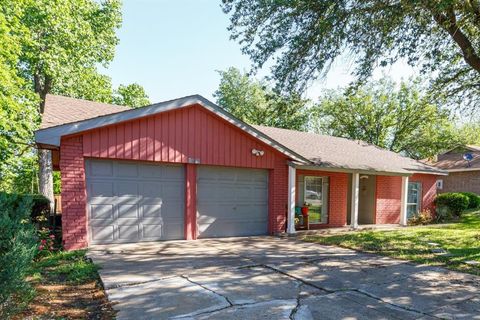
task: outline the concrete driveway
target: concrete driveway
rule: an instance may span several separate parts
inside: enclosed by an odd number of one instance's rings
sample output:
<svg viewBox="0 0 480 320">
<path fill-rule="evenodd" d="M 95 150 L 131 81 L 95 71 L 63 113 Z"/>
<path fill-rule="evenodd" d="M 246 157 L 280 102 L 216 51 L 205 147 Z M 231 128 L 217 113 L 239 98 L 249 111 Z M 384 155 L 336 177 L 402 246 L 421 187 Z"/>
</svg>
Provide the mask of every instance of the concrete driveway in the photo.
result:
<svg viewBox="0 0 480 320">
<path fill-rule="evenodd" d="M 89 256 L 102 267 L 100 274 L 108 295 L 118 313 L 118 319 L 335 319 L 480 319 L 480 282 L 478 277 L 449 271 L 444 269 L 419 265 L 331 246 L 324 246 L 295 240 L 270 237 L 252 237 L 187 241 L 178 241 L 102 246 L 95 246 L 90 249 Z"/>
</svg>

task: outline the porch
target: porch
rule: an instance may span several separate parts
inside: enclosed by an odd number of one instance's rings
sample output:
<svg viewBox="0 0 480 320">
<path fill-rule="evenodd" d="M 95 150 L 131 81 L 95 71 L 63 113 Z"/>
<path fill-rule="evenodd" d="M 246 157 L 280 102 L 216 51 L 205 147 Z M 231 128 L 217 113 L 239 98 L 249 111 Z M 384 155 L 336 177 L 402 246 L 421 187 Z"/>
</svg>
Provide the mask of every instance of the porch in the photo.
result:
<svg viewBox="0 0 480 320">
<path fill-rule="evenodd" d="M 366 171 L 338 170 L 334 171 L 324 168 L 289 165 L 289 174 L 288 233 L 294 233 L 300 229 L 312 230 L 338 228 L 345 230 L 383 226 L 387 227 L 407 225 L 408 216 L 424 209 L 431 208 L 436 191 L 435 180 L 426 175 L 417 173 L 408 174 L 401 174 Z M 308 218 L 301 213 L 303 206 L 308 208 Z"/>
</svg>

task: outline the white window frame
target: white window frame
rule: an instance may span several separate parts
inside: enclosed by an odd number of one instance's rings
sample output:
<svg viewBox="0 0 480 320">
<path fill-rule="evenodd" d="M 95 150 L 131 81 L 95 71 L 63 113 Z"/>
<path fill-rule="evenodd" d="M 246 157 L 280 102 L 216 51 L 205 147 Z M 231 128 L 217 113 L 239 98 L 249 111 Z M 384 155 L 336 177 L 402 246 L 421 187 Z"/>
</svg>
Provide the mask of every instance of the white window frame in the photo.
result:
<svg viewBox="0 0 480 320">
<path fill-rule="evenodd" d="M 407 188 L 407 218 L 409 218 L 413 215 L 411 214 L 409 214 L 409 207 L 414 206 L 416 207 L 415 214 L 421 211 L 422 209 L 422 200 L 423 196 L 422 183 L 420 182 L 411 181 L 413 182 L 409 182 Z M 417 185 L 418 195 L 416 203 L 408 202 L 409 197 L 410 199 L 408 192 L 410 190 L 409 186 L 412 184 L 413 184 Z"/>
<path fill-rule="evenodd" d="M 324 224 L 329 222 L 322 222 L 322 215 L 326 214 L 327 216 L 328 214 L 324 209 L 326 205 L 328 211 L 328 200 L 325 196 L 326 192 L 328 192 L 328 190 L 324 190 L 325 187 L 326 177 L 322 176 L 306 175 L 304 176 L 303 187 L 303 196 L 302 207 L 304 203 L 309 203 L 309 199 L 306 199 L 307 181 L 309 178 L 318 179 L 320 180 L 321 191 L 322 197 L 321 195 L 320 214 L 320 221 L 311 222 L 309 218 L 309 224 Z"/>
</svg>

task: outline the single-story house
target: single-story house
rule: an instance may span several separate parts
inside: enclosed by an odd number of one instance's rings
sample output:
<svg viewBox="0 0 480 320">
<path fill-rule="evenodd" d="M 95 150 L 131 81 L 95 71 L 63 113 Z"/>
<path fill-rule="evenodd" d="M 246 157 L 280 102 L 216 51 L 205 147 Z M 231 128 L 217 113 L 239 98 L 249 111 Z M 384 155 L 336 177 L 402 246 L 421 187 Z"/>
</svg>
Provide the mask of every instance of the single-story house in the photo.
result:
<svg viewBox="0 0 480 320">
<path fill-rule="evenodd" d="M 445 175 L 444 171 L 363 142 L 303 132 L 246 124 L 202 96 L 194 95 L 135 109 L 51 95 L 47 97 L 42 127 L 34 134 L 38 147 L 52 150 L 53 168 L 61 171 L 63 241 L 66 249 L 83 248 L 93 244 L 256 235 L 295 232 L 295 207 L 308 203 L 312 212 L 309 222 L 311 229 L 364 224 L 406 224 L 408 215 L 433 206 L 438 175 Z"/>
<path fill-rule="evenodd" d="M 465 146 L 459 146 L 436 156 L 436 157 L 428 162 L 432 166 L 445 171 L 448 172 L 448 176 L 442 177 L 438 181 L 438 192 L 472 192 L 480 194 L 480 146 L 467 145 Z"/>
</svg>

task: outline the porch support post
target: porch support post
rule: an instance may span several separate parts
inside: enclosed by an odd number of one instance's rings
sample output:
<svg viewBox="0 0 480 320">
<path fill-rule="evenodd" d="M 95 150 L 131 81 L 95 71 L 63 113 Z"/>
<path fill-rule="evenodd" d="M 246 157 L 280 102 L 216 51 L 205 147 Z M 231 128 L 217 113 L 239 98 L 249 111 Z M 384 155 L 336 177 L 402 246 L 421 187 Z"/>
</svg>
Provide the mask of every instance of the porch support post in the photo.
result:
<svg viewBox="0 0 480 320">
<path fill-rule="evenodd" d="M 405 226 L 407 225 L 407 207 L 408 191 L 408 187 L 409 177 L 407 176 L 402 176 L 401 197 L 400 218 L 400 225 Z"/>
<path fill-rule="evenodd" d="M 359 195 L 359 186 L 360 174 L 358 173 L 352 173 L 352 180 L 351 201 L 351 227 L 355 229 L 358 228 L 358 217 Z"/>
<path fill-rule="evenodd" d="M 288 208 L 287 231 L 288 234 L 295 234 L 296 230 L 295 229 L 295 203 L 296 193 L 295 195 L 296 189 L 296 171 L 295 167 L 289 165 L 288 168 Z"/>
</svg>

